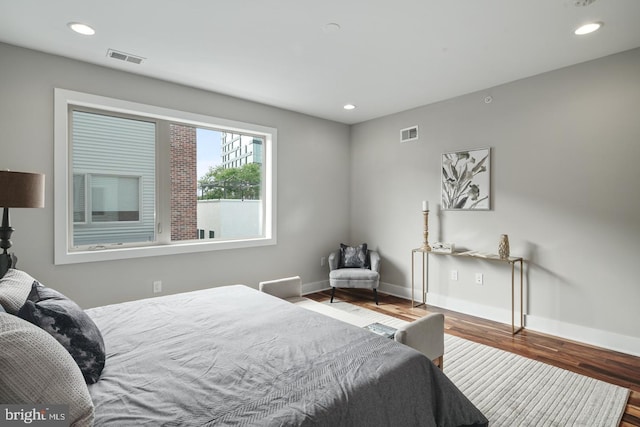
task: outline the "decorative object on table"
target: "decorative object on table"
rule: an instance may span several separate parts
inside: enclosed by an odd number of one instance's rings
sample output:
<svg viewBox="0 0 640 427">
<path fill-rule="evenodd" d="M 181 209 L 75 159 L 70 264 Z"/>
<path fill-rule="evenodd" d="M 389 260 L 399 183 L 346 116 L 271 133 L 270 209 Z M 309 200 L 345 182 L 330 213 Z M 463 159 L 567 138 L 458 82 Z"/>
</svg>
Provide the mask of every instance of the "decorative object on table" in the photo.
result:
<svg viewBox="0 0 640 427">
<path fill-rule="evenodd" d="M 510 254 L 510 250 L 508 236 L 507 234 L 502 234 L 500 238 L 498 249 L 498 254 L 501 259 L 506 259 L 508 258 Z"/>
<path fill-rule="evenodd" d="M 446 153 L 442 154 L 442 175 L 441 179 L 442 193 L 442 208 L 446 210 L 490 210 L 490 148 L 470 150 Z"/>
<path fill-rule="evenodd" d="M 0 256 L 0 277 L 4 276 L 7 270 L 13 266 L 12 257 L 7 250 L 12 246 L 11 237 L 14 230 L 9 223 L 9 208 L 44 208 L 44 175 L 38 173 L 16 172 L 4 170 L 0 172 L 0 205 L 3 209 L 3 213 L 2 224 L 0 228 L 0 248 L 4 251 Z"/>
<path fill-rule="evenodd" d="M 381 336 L 388 338 L 394 338 L 397 329 L 390 326 L 385 325 L 381 323 L 376 322 L 368 325 L 364 327 L 366 329 Z"/>
<path fill-rule="evenodd" d="M 454 252 L 455 246 L 453 243 L 437 242 L 436 242 L 431 245 L 431 249 L 433 252 L 440 253 L 450 254 Z"/>
<path fill-rule="evenodd" d="M 423 243 L 421 249 L 427 251 L 431 251 L 431 248 L 428 242 L 428 223 L 429 205 L 427 201 L 423 201 L 422 204 L 422 208 L 424 219 Z"/>
</svg>

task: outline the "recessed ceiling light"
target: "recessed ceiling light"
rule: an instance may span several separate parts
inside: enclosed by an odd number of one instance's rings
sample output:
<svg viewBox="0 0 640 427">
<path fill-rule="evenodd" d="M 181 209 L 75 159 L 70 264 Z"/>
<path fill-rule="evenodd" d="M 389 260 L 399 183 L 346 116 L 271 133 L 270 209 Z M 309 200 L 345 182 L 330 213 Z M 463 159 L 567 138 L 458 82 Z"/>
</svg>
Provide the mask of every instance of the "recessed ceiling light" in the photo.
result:
<svg viewBox="0 0 640 427">
<path fill-rule="evenodd" d="M 356 106 L 352 104 L 347 104 L 342 107 L 346 110 L 352 110 L 356 108 Z"/>
<path fill-rule="evenodd" d="M 588 23 L 581 26 L 574 31 L 574 34 L 579 35 L 585 35 L 596 31 L 602 27 L 603 23 L 601 22 L 591 22 L 593 23 Z"/>
<path fill-rule="evenodd" d="M 73 22 L 71 22 L 67 24 L 71 30 L 72 30 L 77 33 L 84 35 L 93 35 L 95 34 L 95 30 L 91 27 L 85 24 L 81 23 Z"/>
</svg>

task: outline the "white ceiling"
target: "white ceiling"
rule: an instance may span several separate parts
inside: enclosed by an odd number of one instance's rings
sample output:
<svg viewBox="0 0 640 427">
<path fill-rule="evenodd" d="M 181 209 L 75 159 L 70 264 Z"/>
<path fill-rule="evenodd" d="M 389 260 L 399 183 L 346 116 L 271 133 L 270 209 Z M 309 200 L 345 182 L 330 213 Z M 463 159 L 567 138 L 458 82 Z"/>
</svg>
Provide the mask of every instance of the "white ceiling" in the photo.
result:
<svg viewBox="0 0 640 427">
<path fill-rule="evenodd" d="M 446 99 L 640 46 L 640 0 L 598 0 L 588 6 L 575 6 L 588 0 L 171 0 L 0 0 L 0 41 L 243 98 L 349 124 L 363 121 Z M 581 24 L 591 20 L 604 21 L 604 27 L 596 33 L 579 38 L 572 31 Z M 109 48 L 147 58 L 139 65 L 119 61 L 105 56 Z M 87 23 L 97 30 L 95 36 L 81 36 L 69 30 L 66 24 L 72 21 Z M 327 31 L 327 23 L 339 23 L 340 31 Z M 346 102 L 357 105 L 357 110 L 345 111 L 342 107 Z"/>
</svg>

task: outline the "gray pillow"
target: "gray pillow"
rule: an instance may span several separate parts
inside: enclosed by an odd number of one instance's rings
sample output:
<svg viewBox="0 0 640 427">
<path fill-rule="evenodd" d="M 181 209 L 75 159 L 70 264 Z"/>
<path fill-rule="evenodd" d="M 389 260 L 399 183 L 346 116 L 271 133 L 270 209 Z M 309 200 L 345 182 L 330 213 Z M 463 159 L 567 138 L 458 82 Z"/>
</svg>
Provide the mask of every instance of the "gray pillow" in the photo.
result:
<svg viewBox="0 0 640 427">
<path fill-rule="evenodd" d="M 16 315 L 24 303 L 31 290 L 34 278 L 21 270 L 9 269 L 1 279 L 0 277 L 0 304 L 6 312 Z"/>
<path fill-rule="evenodd" d="M 369 260 L 367 247 L 367 243 L 363 243 L 363 244 L 353 247 L 342 244 L 340 244 L 340 257 L 339 268 L 369 268 Z"/>
<path fill-rule="evenodd" d="M 3 404 L 46 403 L 69 404 L 69 422 L 72 427 L 88 426 L 92 424 L 94 416 L 94 406 L 81 372 L 69 353 L 52 337 L 41 329 L 13 315 L 0 312 L 0 400 Z"/>
<path fill-rule="evenodd" d="M 18 312 L 18 316 L 41 328 L 47 332 L 65 347 L 80 368 L 87 384 L 92 384 L 98 381 L 105 364 L 106 354 L 102 336 L 97 326 L 85 312 L 74 302 L 59 292 L 43 286 L 34 279 L 31 290 L 24 305 Z"/>
</svg>

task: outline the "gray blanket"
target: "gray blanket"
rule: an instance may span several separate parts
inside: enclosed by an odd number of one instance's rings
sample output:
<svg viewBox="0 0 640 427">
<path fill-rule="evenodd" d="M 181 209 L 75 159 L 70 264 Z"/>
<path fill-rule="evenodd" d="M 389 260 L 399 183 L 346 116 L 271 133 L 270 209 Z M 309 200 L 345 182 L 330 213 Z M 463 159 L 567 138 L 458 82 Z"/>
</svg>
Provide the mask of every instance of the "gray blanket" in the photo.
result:
<svg viewBox="0 0 640 427">
<path fill-rule="evenodd" d="M 95 426 L 194 426 L 217 425 L 278 426 L 439 426 L 486 425 L 486 419 L 428 359 L 414 350 L 365 330 L 307 310 L 241 285 L 234 285 L 95 308 L 87 311 L 102 331 L 107 351 L 107 362 L 100 381 L 88 387 L 95 405 Z"/>
</svg>

